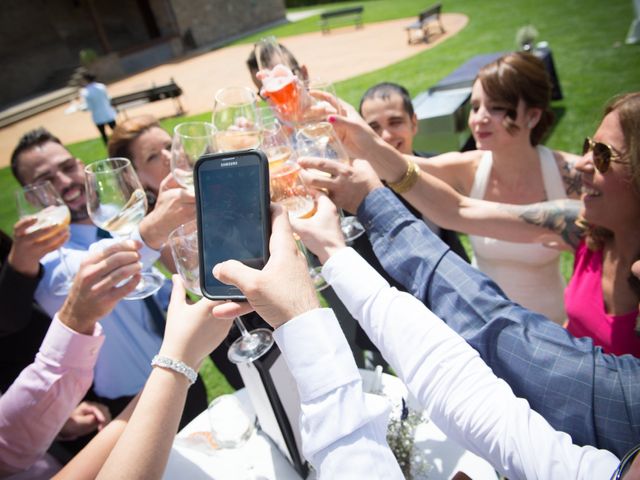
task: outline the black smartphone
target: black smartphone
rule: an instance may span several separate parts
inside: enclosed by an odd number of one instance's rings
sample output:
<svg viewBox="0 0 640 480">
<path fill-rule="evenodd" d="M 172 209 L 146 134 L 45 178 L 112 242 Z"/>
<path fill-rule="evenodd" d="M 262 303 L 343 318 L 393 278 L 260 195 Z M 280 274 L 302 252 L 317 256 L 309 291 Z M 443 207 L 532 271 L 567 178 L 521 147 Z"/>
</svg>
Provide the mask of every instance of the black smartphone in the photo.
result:
<svg viewBox="0 0 640 480">
<path fill-rule="evenodd" d="M 200 279 L 201 290 L 205 297 L 215 300 L 245 300 L 244 295 L 236 287 L 219 282 L 212 274 L 212 269 L 216 264 L 231 259 L 237 260 L 253 268 L 260 269 L 266 264 L 269 255 L 268 246 L 271 231 L 268 159 L 259 149 L 203 155 L 194 166 L 194 178 L 197 214 Z"/>
</svg>

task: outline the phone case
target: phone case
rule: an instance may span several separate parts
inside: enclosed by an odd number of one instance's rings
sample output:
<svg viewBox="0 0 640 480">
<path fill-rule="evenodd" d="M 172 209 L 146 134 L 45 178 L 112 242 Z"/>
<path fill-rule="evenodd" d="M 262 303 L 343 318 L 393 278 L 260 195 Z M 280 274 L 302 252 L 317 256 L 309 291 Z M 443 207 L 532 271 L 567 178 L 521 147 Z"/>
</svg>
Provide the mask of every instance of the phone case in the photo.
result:
<svg viewBox="0 0 640 480">
<path fill-rule="evenodd" d="M 204 155 L 196 163 L 194 167 L 194 180 L 198 229 L 198 246 L 200 277 L 200 285 L 203 296 L 212 300 L 247 300 L 239 289 L 233 286 L 216 287 L 216 291 L 209 291 L 205 283 L 205 275 L 212 275 L 207 270 L 205 263 L 203 217 L 202 207 L 203 203 L 201 196 L 204 193 L 200 191 L 201 173 L 213 162 L 218 165 L 222 162 L 234 160 L 241 162 L 244 157 L 256 157 L 258 161 L 257 166 L 259 173 L 260 203 L 259 201 L 262 237 L 262 250 L 264 254 L 261 262 L 263 266 L 268 261 L 269 253 L 268 248 L 271 231 L 270 202 L 268 160 L 265 154 L 261 150 L 251 150 L 226 152 Z"/>
</svg>

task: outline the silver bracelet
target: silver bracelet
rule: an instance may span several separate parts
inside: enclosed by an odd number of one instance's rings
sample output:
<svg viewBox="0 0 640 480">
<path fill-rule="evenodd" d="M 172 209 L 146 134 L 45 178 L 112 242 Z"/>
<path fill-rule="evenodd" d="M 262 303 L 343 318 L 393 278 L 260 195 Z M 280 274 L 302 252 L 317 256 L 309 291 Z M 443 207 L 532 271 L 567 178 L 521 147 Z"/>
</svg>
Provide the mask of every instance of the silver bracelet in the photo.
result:
<svg viewBox="0 0 640 480">
<path fill-rule="evenodd" d="M 197 379 L 197 375 L 196 371 L 181 361 L 175 360 L 168 357 L 163 356 L 155 355 L 151 362 L 151 366 L 154 367 L 156 366 L 172 370 L 183 375 L 187 378 L 190 383 L 190 385 L 194 384 Z"/>
</svg>

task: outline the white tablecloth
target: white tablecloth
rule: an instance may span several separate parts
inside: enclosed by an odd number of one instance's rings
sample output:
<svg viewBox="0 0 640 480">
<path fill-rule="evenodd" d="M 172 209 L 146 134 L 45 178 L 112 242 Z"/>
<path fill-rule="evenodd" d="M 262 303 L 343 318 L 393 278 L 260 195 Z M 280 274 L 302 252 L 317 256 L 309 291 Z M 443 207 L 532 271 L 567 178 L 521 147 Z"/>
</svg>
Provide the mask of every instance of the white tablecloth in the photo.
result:
<svg viewBox="0 0 640 480">
<path fill-rule="evenodd" d="M 185 446 L 184 439 L 194 432 L 205 432 L 210 429 L 206 411 L 197 417 L 178 434 L 171 452 L 164 478 L 171 480 L 189 479 L 193 480 L 213 478 L 220 480 L 301 480 L 301 478 L 266 435 L 259 431 L 254 432 L 246 444 L 236 449 L 205 449 L 208 453 Z M 456 472 L 462 471 L 475 480 L 495 480 L 497 477 L 494 470 L 486 461 L 464 449 L 446 437 L 432 422 L 426 421 L 416 429 L 415 446 L 423 450 L 426 458 L 432 466 L 426 477 L 430 480 L 450 479 Z M 401 400 L 407 393 L 405 386 L 398 378 L 384 374 L 382 378 L 381 386 L 379 392 L 390 398 L 391 403 L 395 405 L 391 415 L 397 415 Z M 362 371 L 365 391 L 370 391 L 375 385 L 375 375 L 368 371 Z M 242 389 L 234 393 L 249 413 L 253 413 L 246 390 Z"/>
</svg>

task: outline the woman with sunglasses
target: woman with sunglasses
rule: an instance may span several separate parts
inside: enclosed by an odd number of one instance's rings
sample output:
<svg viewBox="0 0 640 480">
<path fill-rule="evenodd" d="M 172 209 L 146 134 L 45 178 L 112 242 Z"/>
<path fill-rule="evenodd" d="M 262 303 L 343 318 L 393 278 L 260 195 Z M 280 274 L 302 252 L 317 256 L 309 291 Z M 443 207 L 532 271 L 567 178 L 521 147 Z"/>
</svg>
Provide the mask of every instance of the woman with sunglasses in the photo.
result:
<svg viewBox="0 0 640 480">
<path fill-rule="evenodd" d="M 344 106 L 352 120 L 335 117 L 334 124 L 353 157 L 367 158 L 382 179 L 392 180 L 391 186 L 423 214 L 445 228 L 517 242 L 534 242 L 559 249 L 572 249 L 575 253 L 574 272 L 565 292 L 567 328 L 575 337 L 590 337 L 606 352 L 620 355 L 630 353 L 640 358 L 640 337 L 635 333 L 640 297 L 640 281 L 629 277 L 630 265 L 640 257 L 640 91 L 616 98 L 606 107 L 604 117 L 594 136 L 584 141 L 583 156 L 575 166 L 582 176 L 583 201 L 562 200 L 526 205 L 503 204 L 465 197 L 443 182 L 414 167 L 414 157 L 406 156 L 399 162 L 398 153 L 381 142 L 350 106 Z M 322 182 L 315 181 L 316 187 L 328 188 L 332 196 L 342 208 L 350 209 L 341 195 L 336 177 L 351 178 L 351 184 L 342 186 L 355 190 L 353 179 L 375 174 L 364 172 L 361 166 L 359 173 L 330 170 L 335 180 Z M 311 161 L 305 160 L 304 167 L 322 168 Z"/>
</svg>

